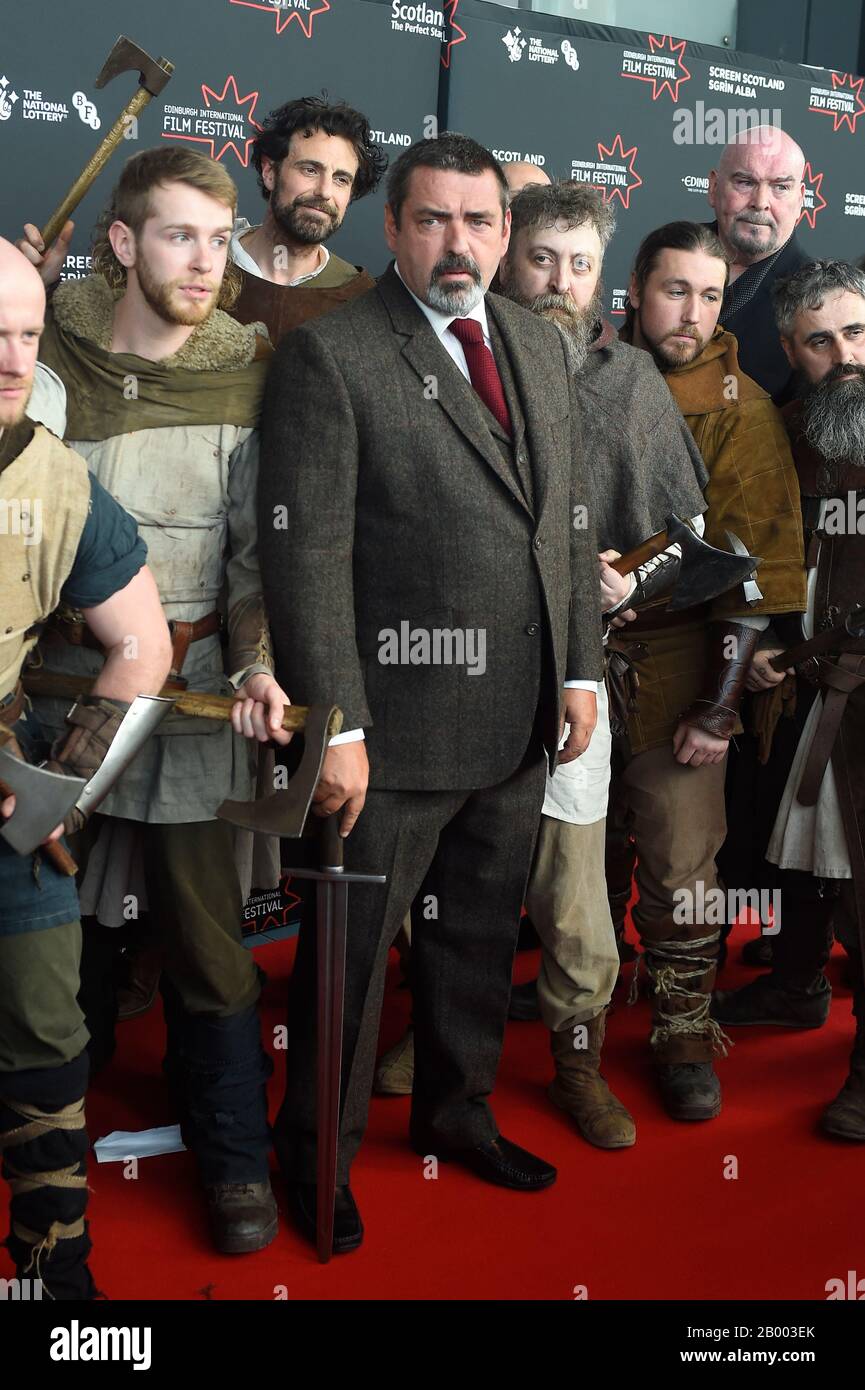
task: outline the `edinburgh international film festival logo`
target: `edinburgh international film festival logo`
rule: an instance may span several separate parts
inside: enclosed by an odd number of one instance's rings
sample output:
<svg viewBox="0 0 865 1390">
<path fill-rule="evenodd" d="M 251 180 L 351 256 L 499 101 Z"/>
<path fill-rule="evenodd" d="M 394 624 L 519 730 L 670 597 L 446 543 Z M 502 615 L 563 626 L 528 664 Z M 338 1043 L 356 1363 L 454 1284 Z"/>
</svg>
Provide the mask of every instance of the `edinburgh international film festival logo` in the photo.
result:
<svg viewBox="0 0 865 1390">
<path fill-rule="evenodd" d="M 256 10 L 275 18 L 275 32 L 277 36 L 283 34 L 295 20 L 307 39 L 313 38 L 313 24 L 316 18 L 330 11 L 332 7 L 328 0 L 229 0 L 229 4 L 251 10 Z"/>
<path fill-rule="evenodd" d="M 823 172 L 815 174 L 812 170 L 811 162 L 807 162 L 804 169 L 803 178 L 805 186 L 805 195 L 802 209 L 797 225 L 805 221 L 814 231 L 817 216 L 826 208 L 827 202 L 821 191 L 821 187 L 824 176 Z"/>
<path fill-rule="evenodd" d="M 634 166 L 639 148 L 635 145 L 625 150 L 621 133 L 616 135 L 610 146 L 606 148 L 600 140 L 597 145 L 598 156 L 596 160 L 571 159 L 571 180 L 597 188 L 602 192 L 603 201 L 608 204 L 618 198 L 623 208 L 629 210 L 631 194 L 644 183 Z"/>
<path fill-rule="evenodd" d="M 685 40 L 674 41 L 673 36 L 665 35 L 658 37 L 649 33 L 649 51 L 630 49 L 623 49 L 621 77 L 652 84 L 652 100 L 657 101 L 665 91 L 669 93 L 674 104 L 679 104 L 679 86 L 690 80 L 691 74 L 683 62 L 686 46 Z"/>
<path fill-rule="evenodd" d="M 240 95 L 236 78 L 232 74 L 225 81 L 221 91 L 201 83 L 202 107 L 193 107 L 168 103 L 163 106 L 162 138 L 199 144 L 202 153 L 220 161 L 231 150 L 243 167 L 248 167 L 251 144 L 262 127 L 255 119 L 255 112 L 260 92 L 254 91 Z"/>
<path fill-rule="evenodd" d="M 863 77 L 854 78 L 851 74 L 831 72 L 831 87 L 821 84 L 814 84 L 810 86 L 809 112 L 833 117 L 833 133 L 845 128 L 854 134 L 856 130 L 856 122 L 865 112 L 865 102 L 862 98 Z"/>
</svg>

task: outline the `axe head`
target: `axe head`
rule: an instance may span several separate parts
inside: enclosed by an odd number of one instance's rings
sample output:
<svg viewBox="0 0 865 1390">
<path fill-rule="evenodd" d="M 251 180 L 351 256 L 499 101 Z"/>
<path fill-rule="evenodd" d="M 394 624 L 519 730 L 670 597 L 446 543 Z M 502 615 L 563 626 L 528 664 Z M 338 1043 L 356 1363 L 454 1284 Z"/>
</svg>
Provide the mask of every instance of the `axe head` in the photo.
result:
<svg viewBox="0 0 865 1390">
<path fill-rule="evenodd" d="M 759 557 L 751 556 L 740 539 L 728 531 L 727 535 L 735 554 L 713 547 L 675 516 L 670 516 L 666 526 L 669 543 L 677 542 L 681 547 L 682 557 L 678 579 L 667 605 L 669 611 L 683 610 L 709 601 L 741 584 L 750 583 L 760 561 Z"/>
<path fill-rule="evenodd" d="M 31 853 L 64 819 L 76 802 L 87 784 L 85 779 L 52 772 L 25 762 L 0 747 L 0 779 L 16 795 L 16 808 L 12 816 L 1 825 L 0 834 L 17 853 L 24 855 Z"/>
<path fill-rule="evenodd" d="M 125 36 L 120 35 L 115 43 L 94 83 L 96 88 L 102 88 L 121 73 L 128 71 L 138 72 L 139 84 L 154 96 L 158 95 L 168 83 L 174 70 L 174 65 L 163 57 L 154 60 L 141 47 Z"/>
<path fill-rule="evenodd" d="M 331 720 L 336 708 L 313 704 L 309 709 L 303 731 L 304 749 L 301 761 L 288 786 L 256 801 L 250 802 L 224 801 L 217 810 L 217 816 L 237 826 L 256 832 L 283 837 L 297 838 L 301 836 L 315 789 L 318 783 L 331 731 Z"/>
</svg>

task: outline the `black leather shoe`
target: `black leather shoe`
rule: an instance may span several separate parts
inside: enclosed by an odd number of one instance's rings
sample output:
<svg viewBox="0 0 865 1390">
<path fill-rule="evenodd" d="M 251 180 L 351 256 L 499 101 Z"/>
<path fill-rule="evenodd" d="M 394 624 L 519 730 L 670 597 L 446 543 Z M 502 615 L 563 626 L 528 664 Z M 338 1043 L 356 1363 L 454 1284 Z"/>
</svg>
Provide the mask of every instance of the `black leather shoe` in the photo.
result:
<svg viewBox="0 0 865 1390">
<path fill-rule="evenodd" d="M 537 979 L 512 987 L 507 1018 L 512 1021 L 539 1021 L 541 1017 L 537 992 Z"/>
<path fill-rule="evenodd" d="M 486 1181 L 516 1190 L 529 1191 L 540 1190 L 553 1184 L 557 1176 L 557 1169 L 499 1135 L 496 1139 L 484 1143 L 473 1148 L 449 1151 L 438 1155 L 441 1160 L 458 1162 Z"/>
<path fill-rule="evenodd" d="M 759 976 L 748 984 L 736 990 L 717 992 L 712 996 L 711 1015 L 724 1026 L 766 1025 L 806 1029 L 819 1028 L 825 1024 L 829 1016 L 832 993 L 831 986 L 822 971 L 807 988 L 795 988 L 788 986 L 771 973 Z"/>
<path fill-rule="evenodd" d="M 334 1221 L 333 1254 L 347 1253 L 359 1247 L 363 1239 L 364 1229 L 358 1209 L 349 1186 L 345 1185 L 336 1187 Z M 313 1244 L 317 1244 L 316 1218 L 317 1184 L 293 1183 L 289 1182 L 287 1186 L 293 1212 L 300 1230 Z"/>
<path fill-rule="evenodd" d="M 212 1184 L 205 1187 L 211 1233 L 216 1248 L 223 1253 L 248 1253 L 260 1250 L 270 1244 L 277 1234 L 278 1224 L 277 1208 L 269 1181 L 243 1184 Z"/>
</svg>

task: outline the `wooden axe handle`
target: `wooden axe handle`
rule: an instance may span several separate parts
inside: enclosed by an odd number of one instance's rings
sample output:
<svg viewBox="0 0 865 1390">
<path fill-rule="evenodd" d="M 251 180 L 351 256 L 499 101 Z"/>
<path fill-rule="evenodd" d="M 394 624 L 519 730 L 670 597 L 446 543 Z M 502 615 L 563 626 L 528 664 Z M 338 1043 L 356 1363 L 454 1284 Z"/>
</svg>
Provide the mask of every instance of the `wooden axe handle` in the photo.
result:
<svg viewBox="0 0 865 1390">
<path fill-rule="evenodd" d="M 80 173 L 62 201 L 48 219 L 41 233 L 46 251 L 54 241 L 69 217 L 82 200 L 124 136 L 131 120 L 136 119 L 152 98 L 152 94 L 143 86 L 139 87 L 102 141 L 93 155 Z"/>
<path fill-rule="evenodd" d="M 235 700 L 231 697 L 202 692 L 179 690 L 169 683 L 162 688 L 160 695 L 175 698 L 175 711 L 191 717 L 201 717 L 225 722 L 229 720 Z M 93 680 L 37 669 L 24 671 L 23 680 L 26 693 L 38 696 L 73 700 L 89 693 Z M 292 705 L 284 711 L 282 728 L 291 732 L 302 731 L 306 722 L 308 706 Z M 339 733 L 342 727 L 342 713 L 338 709 L 331 718 L 328 728 L 329 737 Z"/>
<path fill-rule="evenodd" d="M 663 552 L 670 543 L 667 531 L 665 530 L 649 538 L 639 546 L 610 563 L 610 567 L 620 575 L 625 575 Z"/>
<path fill-rule="evenodd" d="M 51 861 L 59 872 L 73 878 L 77 872 L 77 865 L 63 845 L 58 840 L 49 844 L 40 846 L 38 851 Z M 12 789 L 0 778 L 0 796 L 6 797 L 14 794 Z"/>
</svg>

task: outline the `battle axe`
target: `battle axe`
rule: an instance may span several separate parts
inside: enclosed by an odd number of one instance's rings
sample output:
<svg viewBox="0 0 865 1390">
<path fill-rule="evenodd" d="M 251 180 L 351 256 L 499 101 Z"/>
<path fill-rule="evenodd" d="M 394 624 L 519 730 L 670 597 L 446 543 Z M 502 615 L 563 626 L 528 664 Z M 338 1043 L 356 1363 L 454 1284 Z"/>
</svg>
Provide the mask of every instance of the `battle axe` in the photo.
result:
<svg viewBox="0 0 865 1390">
<path fill-rule="evenodd" d="M 172 706 L 172 699 L 138 695 L 130 704 L 100 765 L 89 780 L 57 773 L 28 763 L 0 747 L 0 770 L 5 793 L 16 795 L 16 809 L 0 828 L 0 835 L 21 855 L 31 854 L 75 806 L 87 817 L 94 812 Z"/>
<path fill-rule="evenodd" d="M 760 557 L 751 556 L 738 536 L 728 530 L 726 534 L 732 553 L 712 546 L 673 514 L 667 520 L 666 529 L 649 538 L 638 547 L 611 563 L 611 568 L 622 576 L 640 568 L 675 544 L 682 550 L 676 579 L 666 606 L 669 611 L 684 610 L 709 601 L 742 583 L 746 602 L 752 603 L 760 599 L 762 595 L 753 577 L 760 562 Z"/>
<path fill-rule="evenodd" d="M 95 88 L 101 88 L 123 72 L 132 71 L 139 73 L 139 86 L 74 183 L 46 223 L 41 233 L 45 249 L 51 245 L 69 217 L 84 197 L 128 130 L 130 122 L 136 119 L 151 99 L 162 91 L 173 74 L 174 64 L 162 57 L 154 60 L 141 48 L 127 37 L 119 36 L 95 81 Z"/>
</svg>

